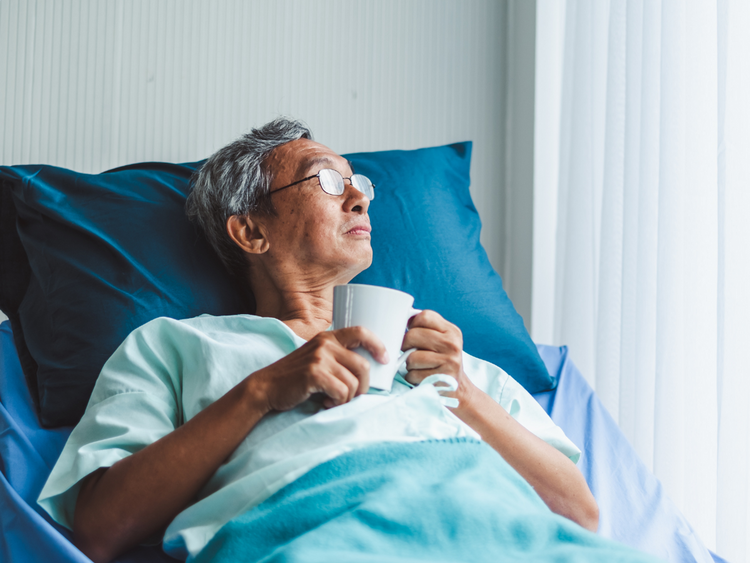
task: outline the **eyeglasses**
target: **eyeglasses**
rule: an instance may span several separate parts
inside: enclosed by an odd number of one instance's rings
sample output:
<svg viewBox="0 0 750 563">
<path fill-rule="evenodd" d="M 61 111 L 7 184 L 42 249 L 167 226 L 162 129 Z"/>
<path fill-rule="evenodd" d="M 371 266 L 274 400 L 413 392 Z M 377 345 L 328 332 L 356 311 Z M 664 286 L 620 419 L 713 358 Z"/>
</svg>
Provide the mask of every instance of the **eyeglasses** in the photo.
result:
<svg viewBox="0 0 750 563">
<path fill-rule="evenodd" d="M 359 174 L 354 174 L 348 178 L 344 178 L 338 171 L 331 169 L 322 169 L 317 174 L 307 177 L 271 192 L 273 194 L 285 189 L 317 177 L 319 181 L 320 186 L 324 192 L 330 195 L 339 196 L 343 194 L 345 190 L 345 185 L 344 180 L 349 180 L 352 186 L 361 192 L 370 200 L 374 200 L 374 190 L 375 186 L 366 176 Z"/>
</svg>

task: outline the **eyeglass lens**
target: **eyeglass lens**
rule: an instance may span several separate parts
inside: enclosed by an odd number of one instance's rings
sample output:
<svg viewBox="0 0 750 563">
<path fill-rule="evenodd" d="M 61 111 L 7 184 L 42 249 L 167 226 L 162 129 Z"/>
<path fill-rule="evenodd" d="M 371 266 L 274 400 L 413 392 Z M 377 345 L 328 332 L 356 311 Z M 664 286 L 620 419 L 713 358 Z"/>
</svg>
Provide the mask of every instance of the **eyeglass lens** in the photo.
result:
<svg viewBox="0 0 750 563">
<path fill-rule="evenodd" d="M 366 176 L 359 174 L 354 174 L 350 179 L 352 185 L 360 191 L 370 200 L 374 200 L 374 190 L 372 182 Z"/>
<path fill-rule="evenodd" d="M 331 195 L 343 195 L 345 187 L 344 180 L 338 171 L 331 169 L 323 169 L 317 174 L 322 188 L 325 192 Z M 374 198 L 374 190 L 371 181 L 365 176 L 358 174 L 354 174 L 350 179 L 353 186 L 371 200 Z"/>
</svg>

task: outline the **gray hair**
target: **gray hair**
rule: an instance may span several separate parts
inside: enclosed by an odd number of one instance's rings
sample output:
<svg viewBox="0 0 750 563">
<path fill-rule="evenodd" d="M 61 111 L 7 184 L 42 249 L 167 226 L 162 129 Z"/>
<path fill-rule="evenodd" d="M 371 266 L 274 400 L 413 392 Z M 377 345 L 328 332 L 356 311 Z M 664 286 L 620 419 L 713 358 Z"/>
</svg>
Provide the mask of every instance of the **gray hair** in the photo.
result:
<svg viewBox="0 0 750 563">
<path fill-rule="evenodd" d="M 226 221 L 233 215 L 243 216 L 252 213 L 269 216 L 276 213 L 270 197 L 272 175 L 263 162 L 276 147 L 301 138 L 312 139 L 312 131 L 300 121 L 280 117 L 248 133 L 214 153 L 193 175 L 192 188 L 186 202 L 186 212 L 189 219 L 199 225 L 210 243 L 230 273 L 240 277 L 247 270 L 248 264 L 241 250 L 226 232 Z"/>
</svg>

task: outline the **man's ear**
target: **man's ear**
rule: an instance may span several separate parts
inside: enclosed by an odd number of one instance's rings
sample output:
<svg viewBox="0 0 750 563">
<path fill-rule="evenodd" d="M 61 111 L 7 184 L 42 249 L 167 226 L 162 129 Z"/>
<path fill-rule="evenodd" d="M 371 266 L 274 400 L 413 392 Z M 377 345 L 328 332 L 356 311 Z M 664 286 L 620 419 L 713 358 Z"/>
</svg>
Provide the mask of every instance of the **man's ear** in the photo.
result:
<svg viewBox="0 0 750 563">
<path fill-rule="evenodd" d="M 266 230 L 262 223 L 247 216 L 232 215 L 227 221 L 226 226 L 228 234 L 232 239 L 244 252 L 252 254 L 261 254 L 266 252 L 270 246 L 270 244 L 266 236 Z"/>
</svg>

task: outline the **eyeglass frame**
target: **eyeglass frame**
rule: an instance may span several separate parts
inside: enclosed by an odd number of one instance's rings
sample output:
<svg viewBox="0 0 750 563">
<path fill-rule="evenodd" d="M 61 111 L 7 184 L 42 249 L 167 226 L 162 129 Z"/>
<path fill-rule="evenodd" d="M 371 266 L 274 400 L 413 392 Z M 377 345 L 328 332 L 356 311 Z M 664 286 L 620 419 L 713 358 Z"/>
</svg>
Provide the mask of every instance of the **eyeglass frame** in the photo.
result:
<svg viewBox="0 0 750 563">
<path fill-rule="evenodd" d="M 269 196 L 275 193 L 317 177 L 319 181 L 319 187 L 328 195 L 336 197 L 343 195 L 343 191 L 341 194 L 332 194 L 323 189 L 319 174 L 325 170 L 330 170 L 340 175 L 343 180 L 348 180 L 353 187 L 352 177 L 359 176 L 366 178 L 371 185 L 373 190 L 373 198 L 367 198 L 371 201 L 374 200 L 374 193 L 375 185 L 368 177 L 361 174 L 353 174 L 349 177 L 344 177 L 341 173 L 334 169 L 330 168 L 324 168 L 317 173 L 277 189 L 269 192 Z M 364 192 L 355 187 L 361 193 L 365 196 Z"/>
</svg>

